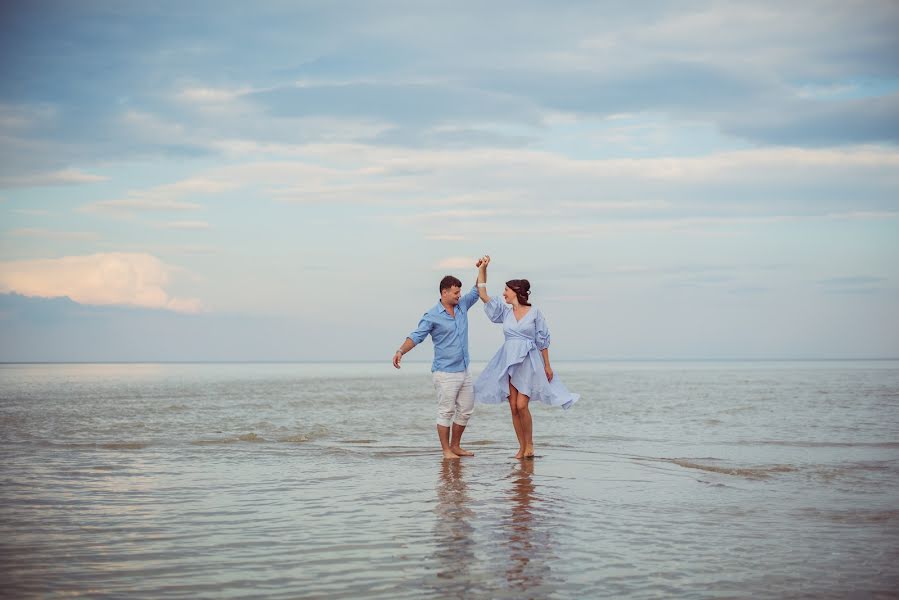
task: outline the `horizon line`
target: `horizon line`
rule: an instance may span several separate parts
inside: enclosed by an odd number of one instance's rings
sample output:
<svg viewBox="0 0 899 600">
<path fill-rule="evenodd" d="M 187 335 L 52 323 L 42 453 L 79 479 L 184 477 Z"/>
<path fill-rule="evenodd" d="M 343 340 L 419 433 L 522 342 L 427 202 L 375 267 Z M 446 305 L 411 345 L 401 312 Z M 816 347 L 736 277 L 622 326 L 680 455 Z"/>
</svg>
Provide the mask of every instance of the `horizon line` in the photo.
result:
<svg viewBox="0 0 899 600">
<path fill-rule="evenodd" d="M 120 360 L 48 361 L 31 360 L 19 361 L 0 361 L 0 365 L 34 365 L 127 364 L 376 364 L 383 363 L 390 365 L 390 361 L 382 359 L 320 360 L 272 359 L 233 360 Z M 554 359 L 553 363 L 598 362 L 627 363 L 644 362 L 815 362 L 882 362 L 899 361 L 899 356 L 895 357 L 822 357 L 729 358 L 712 358 L 704 357 L 682 358 L 600 358 Z M 406 360 L 403 364 L 431 364 L 431 360 Z M 470 361 L 473 362 L 488 362 L 490 359 Z"/>
</svg>

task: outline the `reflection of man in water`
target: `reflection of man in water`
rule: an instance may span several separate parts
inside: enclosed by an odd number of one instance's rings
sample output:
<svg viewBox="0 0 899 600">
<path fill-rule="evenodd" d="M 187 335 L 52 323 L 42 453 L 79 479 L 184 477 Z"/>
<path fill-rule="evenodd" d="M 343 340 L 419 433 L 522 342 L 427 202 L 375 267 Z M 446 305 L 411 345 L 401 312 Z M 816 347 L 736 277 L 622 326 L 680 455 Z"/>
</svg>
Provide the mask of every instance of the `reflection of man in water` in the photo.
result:
<svg viewBox="0 0 899 600">
<path fill-rule="evenodd" d="M 475 561 L 474 544 L 472 537 L 473 527 L 469 521 L 474 514 L 467 506 L 468 496 L 463 476 L 463 463 L 457 460 L 443 460 L 437 485 L 437 496 L 435 534 L 436 550 L 434 556 L 437 567 L 437 576 L 440 580 L 439 586 L 433 591 L 445 597 L 466 597 L 471 590 L 472 585 L 469 567 Z"/>
</svg>

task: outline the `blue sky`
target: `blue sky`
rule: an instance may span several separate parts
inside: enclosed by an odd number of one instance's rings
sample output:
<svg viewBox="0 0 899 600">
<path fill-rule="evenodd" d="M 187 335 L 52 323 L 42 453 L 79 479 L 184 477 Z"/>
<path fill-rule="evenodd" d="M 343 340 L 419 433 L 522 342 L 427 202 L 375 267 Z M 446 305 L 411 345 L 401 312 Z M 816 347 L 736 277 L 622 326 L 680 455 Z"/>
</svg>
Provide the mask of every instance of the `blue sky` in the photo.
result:
<svg viewBox="0 0 899 600">
<path fill-rule="evenodd" d="M 899 357 L 899 4 L 872 2 L 753 2 L 539 3 L 303 2 L 230 3 L 6 2 L 0 9 L 0 289 L 0 360 L 386 360 L 436 298 L 437 281 L 448 272 L 471 284 L 476 256 L 491 253 L 493 293 L 510 277 L 527 277 L 553 331 L 558 358 L 748 358 Z M 489 358 L 502 336 L 483 316 L 471 319 L 472 356 Z M 431 349 L 419 349 L 412 357 L 428 361 Z"/>
</svg>

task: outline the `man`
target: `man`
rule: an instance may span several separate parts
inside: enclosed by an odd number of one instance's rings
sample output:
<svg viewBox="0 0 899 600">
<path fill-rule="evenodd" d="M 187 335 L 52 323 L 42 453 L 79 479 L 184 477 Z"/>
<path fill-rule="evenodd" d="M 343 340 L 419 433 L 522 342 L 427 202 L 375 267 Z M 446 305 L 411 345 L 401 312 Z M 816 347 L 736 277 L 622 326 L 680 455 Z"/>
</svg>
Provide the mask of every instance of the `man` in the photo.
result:
<svg viewBox="0 0 899 600">
<path fill-rule="evenodd" d="M 469 363 L 467 310 L 479 300 L 478 287 L 474 286 L 463 297 L 461 293 L 461 281 L 454 276 L 446 275 L 439 284 L 440 301 L 423 315 L 415 331 L 408 336 L 394 355 L 393 365 L 399 369 L 402 357 L 430 334 L 434 345 L 434 358 L 431 369 L 438 402 L 437 431 L 445 459 L 457 459 L 462 456 L 473 456 L 472 452 L 462 449 L 460 441 L 474 407 L 473 385 L 468 369 Z M 480 259 L 476 266 L 482 264 Z"/>
</svg>

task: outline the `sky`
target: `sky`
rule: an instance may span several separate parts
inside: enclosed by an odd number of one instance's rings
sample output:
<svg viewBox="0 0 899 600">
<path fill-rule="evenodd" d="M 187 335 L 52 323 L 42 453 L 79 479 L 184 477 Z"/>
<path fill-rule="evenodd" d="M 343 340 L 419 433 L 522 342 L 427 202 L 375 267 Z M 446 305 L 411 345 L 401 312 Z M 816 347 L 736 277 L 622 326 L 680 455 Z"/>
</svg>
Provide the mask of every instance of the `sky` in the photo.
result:
<svg viewBox="0 0 899 600">
<path fill-rule="evenodd" d="M 490 254 L 489 293 L 500 294 L 505 280 L 526 277 L 553 333 L 552 356 L 561 359 L 739 359 L 899 357 L 899 4 L 893 1 L 733 2 L 190 2 L 133 3 L 81 1 L 0 3 L 0 361 L 282 360 L 385 360 L 438 299 L 438 281 L 449 273 L 472 285 L 477 257 Z M 470 319 L 471 355 L 486 361 L 502 341 L 502 332 L 476 307 Z M 430 341 L 406 359 L 430 361 Z"/>
</svg>

